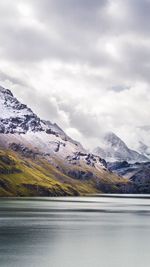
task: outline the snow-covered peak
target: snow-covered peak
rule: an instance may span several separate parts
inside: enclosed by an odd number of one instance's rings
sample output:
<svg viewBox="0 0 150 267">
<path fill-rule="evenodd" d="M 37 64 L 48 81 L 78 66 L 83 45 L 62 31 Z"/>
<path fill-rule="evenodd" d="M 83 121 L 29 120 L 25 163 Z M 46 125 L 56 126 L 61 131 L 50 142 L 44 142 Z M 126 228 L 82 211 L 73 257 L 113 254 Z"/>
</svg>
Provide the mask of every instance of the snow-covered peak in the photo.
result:
<svg viewBox="0 0 150 267">
<path fill-rule="evenodd" d="M 125 142 L 120 139 L 117 135 L 111 132 L 108 132 L 104 137 L 103 141 L 103 145 L 94 149 L 94 153 L 100 156 L 106 160 L 108 162 L 119 161 L 138 162 L 147 161 L 148 159 L 147 157 L 129 148 L 128 147 L 125 143 Z"/>
<path fill-rule="evenodd" d="M 9 89 L 6 89 L 2 87 L 0 87 L 0 118 L 3 119 L 8 119 L 14 117 L 21 117 L 25 115 L 33 115 L 33 112 L 25 105 L 19 102 L 13 95 Z"/>
<path fill-rule="evenodd" d="M 29 108 L 25 105 L 18 101 L 13 95 L 10 90 L 0 87 L 0 134 L 11 134 L 8 139 L 14 139 L 13 135 L 17 134 L 21 135 L 23 134 L 25 139 L 28 140 L 32 139 L 32 142 L 36 144 L 37 143 L 41 150 L 47 153 L 50 151 L 59 152 L 61 156 L 66 157 L 66 155 L 71 154 L 77 151 L 85 151 L 81 144 L 75 141 L 68 136 L 56 123 L 51 123 L 50 121 L 42 120 Z M 18 135 L 17 138 L 18 140 Z"/>
<path fill-rule="evenodd" d="M 3 88 L 5 87 L 0 86 L 0 96 L 3 97 L 3 95 L 8 95 L 13 97 L 13 96 L 12 92 L 8 89 Z"/>
<path fill-rule="evenodd" d="M 139 145 L 138 150 L 141 154 L 147 157 L 150 157 L 150 147 L 141 141 L 139 141 Z"/>
<path fill-rule="evenodd" d="M 33 131 L 42 130 L 41 123 L 40 125 L 40 120 L 32 111 L 32 110 L 25 105 L 18 101 L 13 95 L 10 90 L 0 87 L 0 133 L 17 133 L 22 134 L 20 133 L 25 133 L 28 131 Z"/>
<path fill-rule="evenodd" d="M 113 147 L 118 146 L 118 147 L 122 146 L 123 147 L 127 147 L 125 143 L 115 134 L 113 132 L 109 132 L 104 136 L 105 144 L 106 142 L 109 146 Z"/>
</svg>

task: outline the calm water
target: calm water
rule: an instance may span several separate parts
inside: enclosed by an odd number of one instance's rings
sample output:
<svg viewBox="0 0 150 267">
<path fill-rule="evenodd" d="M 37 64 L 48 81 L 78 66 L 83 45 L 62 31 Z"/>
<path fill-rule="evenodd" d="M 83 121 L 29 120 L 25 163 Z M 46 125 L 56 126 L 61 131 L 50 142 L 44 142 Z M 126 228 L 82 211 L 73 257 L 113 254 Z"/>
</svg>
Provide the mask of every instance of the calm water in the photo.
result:
<svg viewBox="0 0 150 267">
<path fill-rule="evenodd" d="M 19 199 L 0 199 L 0 266 L 3 267 L 96 267 L 150 267 L 150 198 L 119 198 L 108 196 L 110 197 L 62 198 L 51 198 Z"/>
</svg>

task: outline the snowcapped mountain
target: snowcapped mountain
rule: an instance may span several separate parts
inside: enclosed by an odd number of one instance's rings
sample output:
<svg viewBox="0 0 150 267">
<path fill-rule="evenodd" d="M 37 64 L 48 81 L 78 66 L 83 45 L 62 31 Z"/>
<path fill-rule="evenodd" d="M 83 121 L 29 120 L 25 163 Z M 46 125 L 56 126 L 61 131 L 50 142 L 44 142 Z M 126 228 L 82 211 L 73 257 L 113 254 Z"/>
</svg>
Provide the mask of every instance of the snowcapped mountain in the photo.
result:
<svg viewBox="0 0 150 267">
<path fill-rule="evenodd" d="M 94 149 L 93 153 L 94 153 L 105 159 L 108 162 L 118 161 L 137 162 L 141 162 L 148 161 L 148 159 L 146 156 L 139 153 L 138 152 L 131 149 L 115 134 L 111 132 L 108 132 L 104 137 L 102 147 L 98 147 Z"/>
<path fill-rule="evenodd" d="M 80 143 L 71 138 L 55 123 L 41 119 L 29 108 L 25 105 L 21 103 L 15 98 L 10 90 L 0 87 L 0 196 L 6 196 L 51 195 L 73 195 L 102 192 L 150 192 L 149 179 L 149 165 L 147 156 L 148 148 L 144 143 L 140 144 L 140 153 L 130 149 L 118 136 L 113 133 L 106 133 L 101 147 L 97 147 L 92 154 L 85 150 Z"/>
<path fill-rule="evenodd" d="M 65 133 L 58 125 L 54 123 L 54 124 L 49 121 L 42 120 L 29 108 L 25 105 L 19 102 L 13 95 L 10 90 L 0 87 L 0 134 L 3 134 L 3 139 L 1 135 L 1 142 L 8 147 L 10 142 L 17 143 L 21 143 L 27 146 L 32 146 L 33 150 L 38 149 L 45 153 L 54 153 L 59 152 L 60 156 L 64 156 L 69 155 L 72 153 L 80 151 L 85 152 L 81 144 L 73 140 L 68 136 Z"/>
<path fill-rule="evenodd" d="M 34 133 L 39 132 L 45 132 L 45 133 L 54 135 L 58 137 L 58 136 L 65 141 L 69 141 L 74 143 L 74 142 L 71 138 L 67 136 L 63 130 L 55 123 L 53 124 L 49 121 L 42 120 L 29 108 L 25 105 L 21 103 L 15 98 L 10 90 L 2 87 L 0 87 L 0 133 L 8 134 L 9 133 L 13 134 L 17 133 L 20 134 L 24 134 L 34 132 Z M 80 146 L 80 144 L 76 142 L 75 143 Z"/>
<path fill-rule="evenodd" d="M 28 131 L 38 131 L 42 130 L 42 125 L 41 127 L 40 119 L 25 105 L 20 103 L 13 95 L 10 90 L 0 87 L 0 133 L 6 133 L 4 134 L 11 133 L 25 133 Z"/>
<path fill-rule="evenodd" d="M 123 179 L 108 171 L 106 162 L 100 156 L 87 152 L 80 143 L 70 138 L 56 123 L 52 123 L 41 119 L 29 108 L 25 105 L 21 103 L 15 98 L 10 90 L 0 87 L 0 195 L 66 195 L 83 194 L 97 192 L 121 192 L 125 187 L 128 182 Z"/>
<path fill-rule="evenodd" d="M 150 158 L 150 147 L 141 141 L 139 141 L 139 145 L 138 150 L 141 154 L 149 158 Z"/>
</svg>

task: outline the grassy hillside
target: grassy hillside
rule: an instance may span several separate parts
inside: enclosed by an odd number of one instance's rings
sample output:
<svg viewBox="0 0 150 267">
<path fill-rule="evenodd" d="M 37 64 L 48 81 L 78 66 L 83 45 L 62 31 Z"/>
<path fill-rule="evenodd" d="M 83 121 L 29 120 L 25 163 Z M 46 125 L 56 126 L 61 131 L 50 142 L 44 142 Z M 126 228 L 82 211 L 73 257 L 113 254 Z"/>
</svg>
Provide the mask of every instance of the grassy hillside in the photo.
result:
<svg viewBox="0 0 150 267">
<path fill-rule="evenodd" d="M 79 179 L 71 174 L 81 171 L 88 172 L 88 167 L 82 166 L 76 170 L 76 168 L 73 173 L 69 172 L 69 166 L 67 168 L 62 163 L 61 170 L 53 166 L 44 158 L 25 158 L 18 154 L 9 150 L 6 151 L 0 150 L 0 196 L 60 196 L 71 195 L 82 195 L 90 193 L 107 192 L 117 192 L 121 190 L 120 188 L 126 186 L 127 181 L 113 174 L 108 173 L 106 171 L 100 174 L 99 172 L 95 173 L 91 178 L 87 179 Z M 78 167 L 70 167 L 72 169 Z"/>
</svg>

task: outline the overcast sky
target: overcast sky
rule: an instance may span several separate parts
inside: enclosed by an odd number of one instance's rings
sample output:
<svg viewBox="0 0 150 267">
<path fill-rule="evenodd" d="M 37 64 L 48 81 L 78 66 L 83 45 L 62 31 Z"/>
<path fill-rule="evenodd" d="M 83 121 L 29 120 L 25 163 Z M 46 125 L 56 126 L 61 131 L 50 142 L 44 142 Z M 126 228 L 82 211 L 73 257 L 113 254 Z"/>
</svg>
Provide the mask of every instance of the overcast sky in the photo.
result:
<svg viewBox="0 0 150 267">
<path fill-rule="evenodd" d="M 150 131 L 150 18 L 150 0 L 144 0 L 21 0 L 0 0 L 0 84 L 10 88 L 19 99 L 30 106 L 39 116 L 57 123 L 71 136 L 89 147 L 98 145 L 101 135 L 106 131 L 113 131 L 121 137 L 132 147 L 136 147 L 138 140 L 149 141 Z"/>
</svg>

